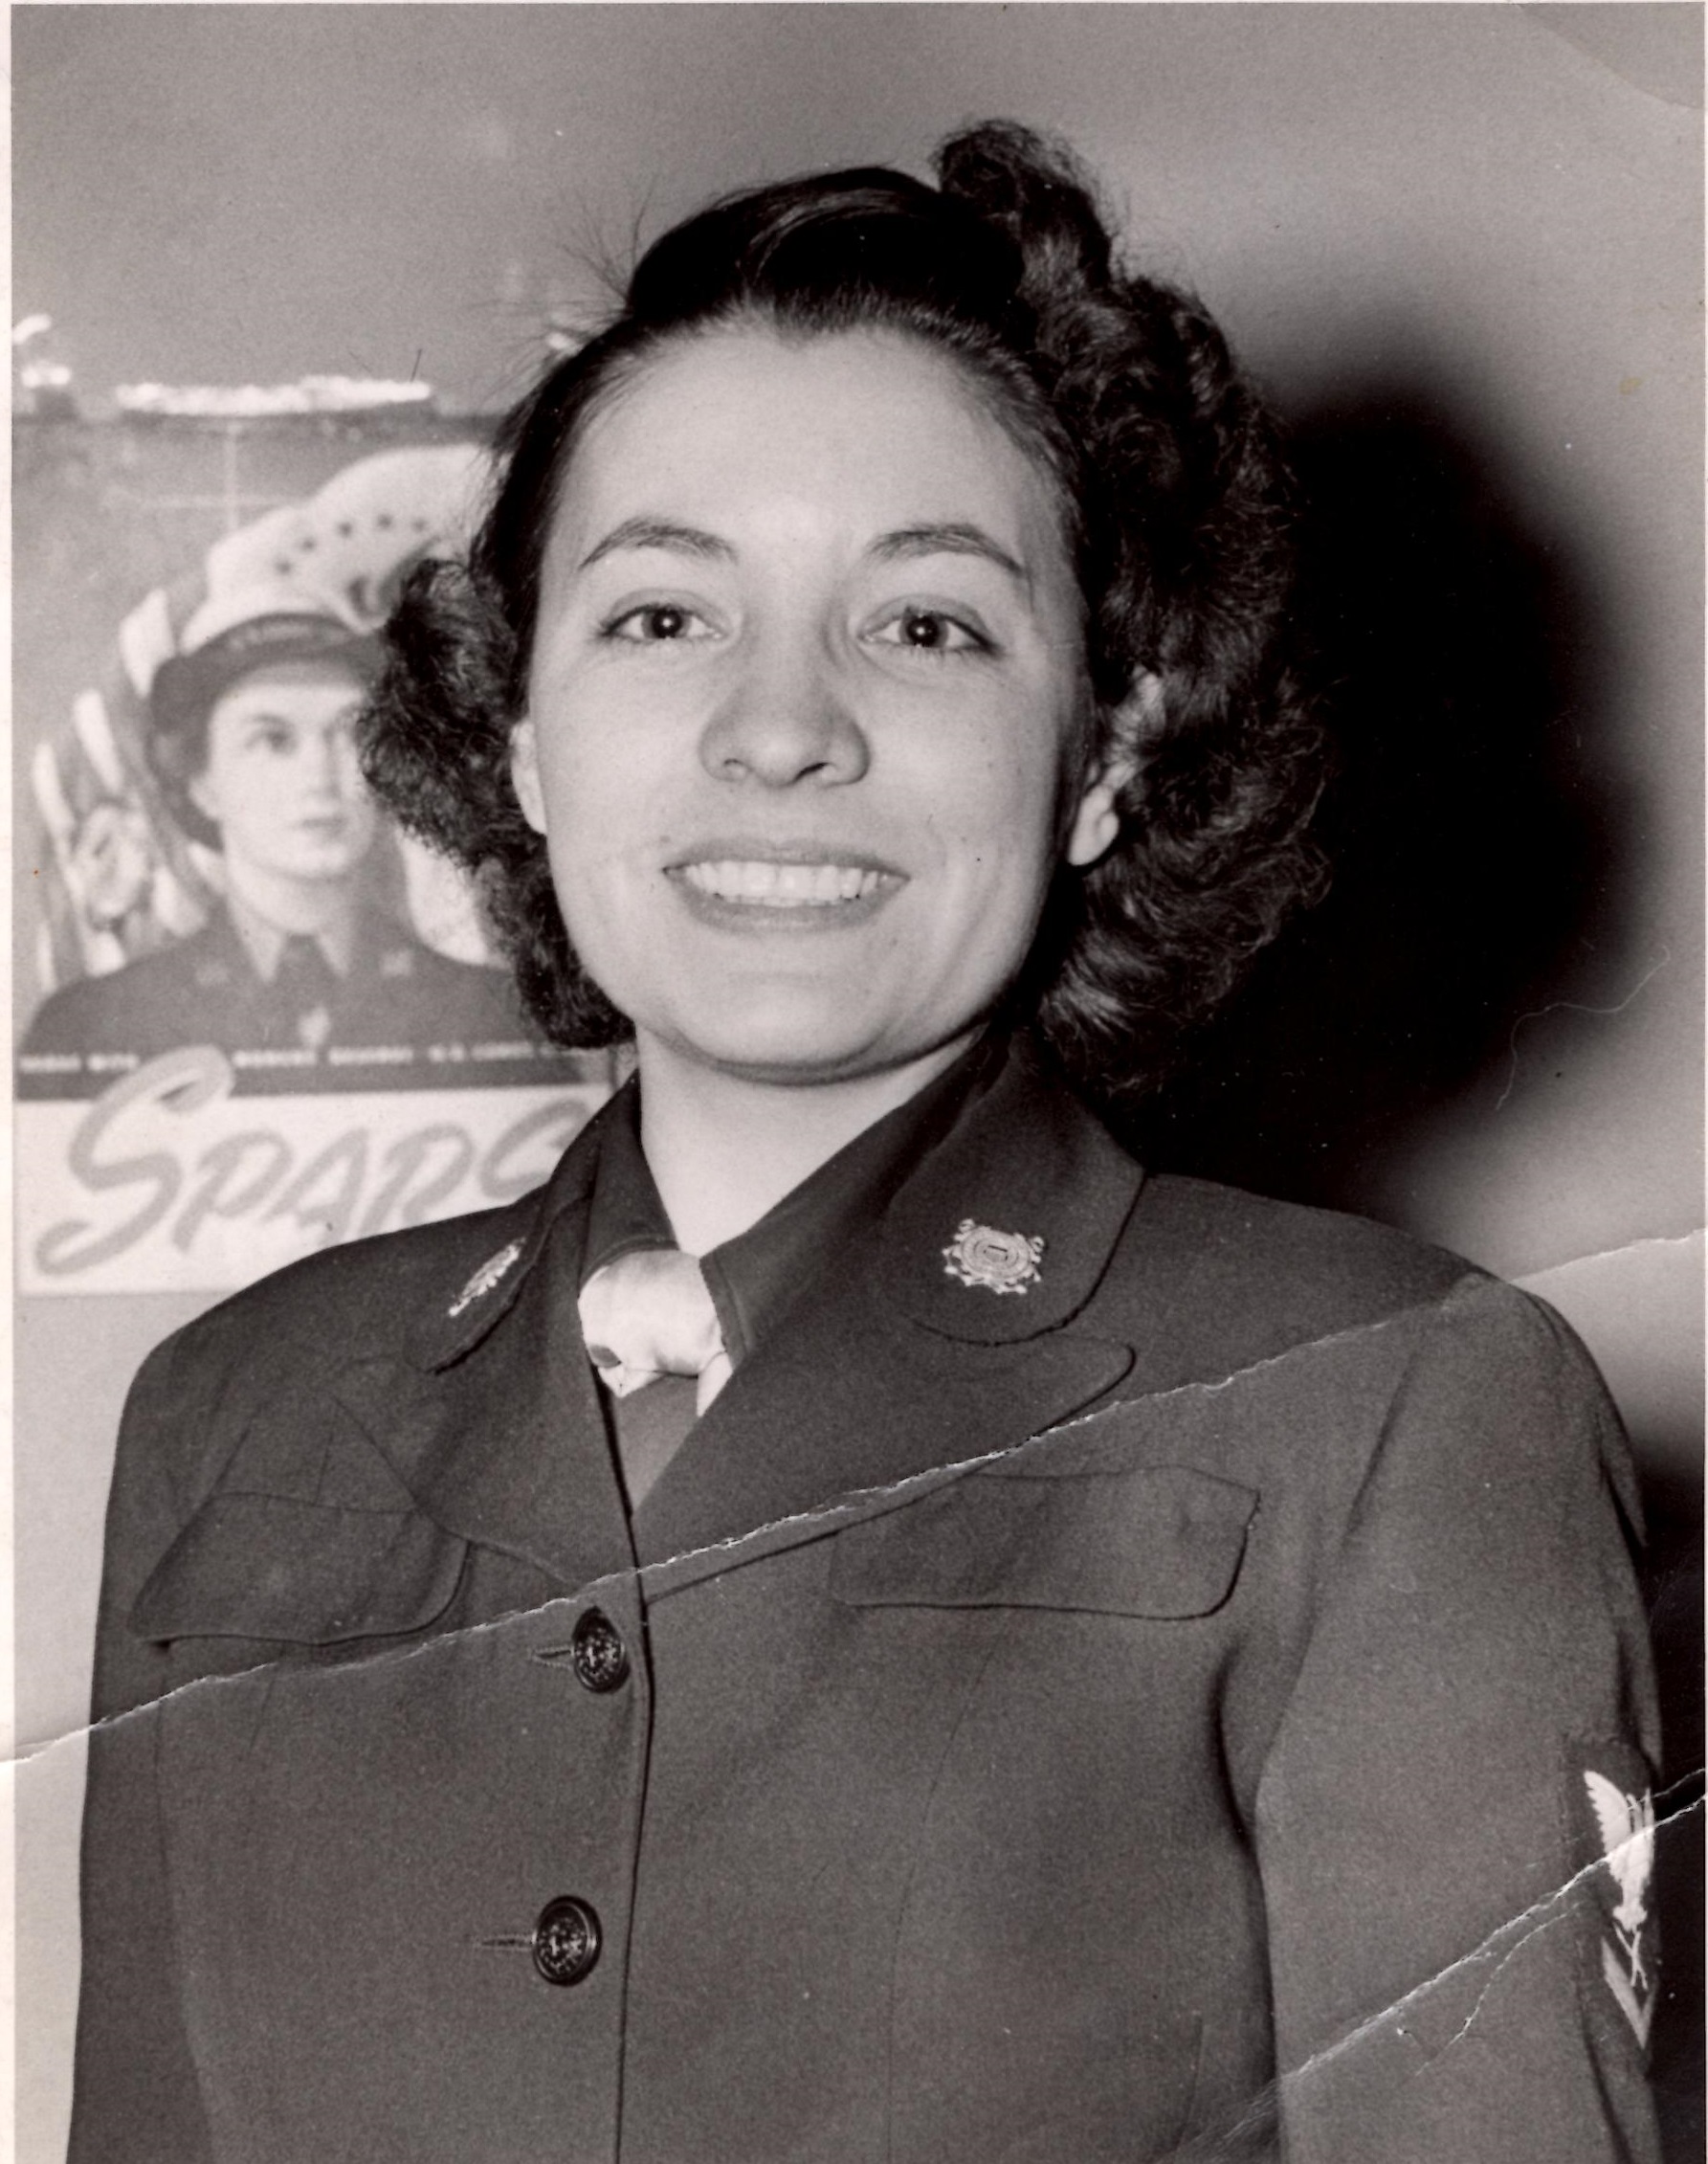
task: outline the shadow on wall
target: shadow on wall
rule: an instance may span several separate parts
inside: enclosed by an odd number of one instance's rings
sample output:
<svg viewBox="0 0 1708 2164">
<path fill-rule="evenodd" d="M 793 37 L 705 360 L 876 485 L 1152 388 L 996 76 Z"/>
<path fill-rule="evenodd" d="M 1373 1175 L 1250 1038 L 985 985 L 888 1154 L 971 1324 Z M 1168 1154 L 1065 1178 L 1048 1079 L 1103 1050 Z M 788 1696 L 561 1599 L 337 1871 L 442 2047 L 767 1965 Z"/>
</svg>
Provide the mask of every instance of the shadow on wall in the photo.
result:
<svg viewBox="0 0 1708 2164">
<path fill-rule="evenodd" d="M 1425 395 L 1373 390 L 1296 417 L 1291 441 L 1304 494 L 1302 626 L 1324 669 L 1338 764 L 1318 828 L 1335 865 L 1330 896 L 1266 956 L 1242 996 L 1204 1040 L 1188 1074 L 1139 1118 L 1137 1144 L 1146 1161 L 1312 1204 L 1384 1215 L 1427 1121 L 1475 1079 L 1506 1073 L 1518 1015 L 1578 996 L 1586 969 L 1624 948 L 1633 847 L 1628 808 L 1609 782 L 1604 623 L 1584 566 L 1521 527 L 1473 436 Z M 1667 1931 L 1665 1982 L 1652 2042 L 1670 2164 L 1702 2156 L 1701 1768 L 1703 1763 L 1700 1491 L 1650 1477 L 1645 1579 L 1661 1674 L 1665 1744 L 1657 1902 Z"/>
<path fill-rule="evenodd" d="M 1335 873 L 1328 899 L 1265 957 L 1244 995 L 1205 1042 L 1190 1073 L 1145 1122 L 1150 1157 L 1292 1199 L 1377 1214 L 1420 1123 L 1478 1075 L 1506 1064 L 1515 1016 L 1573 993 L 1585 964 L 1623 944 L 1626 807 L 1611 800 L 1593 738 L 1602 677 L 1595 601 L 1575 565 L 1518 527 L 1487 465 L 1450 422 L 1417 396 L 1371 394 L 1302 416 L 1292 433 L 1303 495 L 1301 626 L 1320 658 L 1339 765 L 1318 820 Z"/>
</svg>

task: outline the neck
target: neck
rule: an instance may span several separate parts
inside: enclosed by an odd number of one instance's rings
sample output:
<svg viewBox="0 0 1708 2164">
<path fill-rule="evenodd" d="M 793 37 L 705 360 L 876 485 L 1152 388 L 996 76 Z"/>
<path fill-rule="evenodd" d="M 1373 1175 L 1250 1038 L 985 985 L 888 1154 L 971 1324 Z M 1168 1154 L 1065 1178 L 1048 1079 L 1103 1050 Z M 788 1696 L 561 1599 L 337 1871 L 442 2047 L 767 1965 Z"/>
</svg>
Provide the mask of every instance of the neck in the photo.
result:
<svg viewBox="0 0 1708 2164">
<path fill-rule="evenodd" d="M 700 1255 L 746 1231 L 806 1178 L 876 1122 L 903 1104 L 952 1064 L 972 1040 L 972 1032 L 903 1066 L 841 1082 L 785 1085 L 729 1076 L 682 1058 L 674 1049 L 641 1032 L 637 1042 L 642 1148 L 677 1241 L 690 1254 Z"/>
<path fill-rule="evenodd" d="M 348 879 L 307 881 L 274 872 L 228 856 L 224 864 L 229 893 L 255 917 L 285 935 L 300 934 L 341 942 L 353 930 L 357 909 L 356 884 Z"/>
</svg>

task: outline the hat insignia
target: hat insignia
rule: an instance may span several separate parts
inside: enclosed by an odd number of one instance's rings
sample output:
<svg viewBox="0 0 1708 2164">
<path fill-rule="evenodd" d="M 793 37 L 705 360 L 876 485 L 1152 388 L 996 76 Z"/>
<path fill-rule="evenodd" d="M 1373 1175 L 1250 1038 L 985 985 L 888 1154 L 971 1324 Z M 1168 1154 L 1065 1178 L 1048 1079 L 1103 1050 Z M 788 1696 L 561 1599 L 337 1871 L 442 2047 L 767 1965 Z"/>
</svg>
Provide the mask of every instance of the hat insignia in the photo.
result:
<svg viewBox="0 0 1708 2164">
<path fill-rule="evenodd" d="M 447 1310 L 448 1318 L 455 1318 L 475 1302 L 489 1293 L 503 1278 L 519 1259 L 522 1251 L 522 1241 L 517 1240 L 511 1242 L 487 1260 L 471 1277 Z"/>
<path fill-rule="evenodd" d="M 962 1219 L 951 1243 L 943 1249 L 946 1274 L 967 1285 L 982 1287 L 999 1294 L 1025 1294 L 1032 1284 L 1041 1283 L 1038 1267 L 1045 1246 L 1044 1238 L 996 1230 L 968 1218 Z"/>
</svg>

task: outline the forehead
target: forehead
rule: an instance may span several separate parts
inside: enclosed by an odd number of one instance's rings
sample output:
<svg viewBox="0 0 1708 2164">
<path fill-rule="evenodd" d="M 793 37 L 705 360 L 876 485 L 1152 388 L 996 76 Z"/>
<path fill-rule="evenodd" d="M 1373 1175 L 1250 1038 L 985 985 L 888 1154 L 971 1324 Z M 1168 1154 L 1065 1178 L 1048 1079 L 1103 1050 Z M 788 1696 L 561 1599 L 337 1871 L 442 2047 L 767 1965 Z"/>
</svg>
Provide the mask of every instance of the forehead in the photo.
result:
<svg viewBox="0 0 1708 2164">
<path fill-rule="evenodd" d="M 590 418 L 565 476 L 551 539 L 555 556 L 637 507 L 676 513 L 718 532 L 747 518 L 812 531 L 930 523 L 975 522 L 1020 547 L 1064 556 L 1056 487 L 1041 457 L 1021 446 L 996 395 L 947 355 L 905 334 L 878 329 L 795 336 L 759 325 L 741 324 L 667 346 L 610 394 Z"/>
<path fill-rule="evenodd" d="M 210 710 L 211 725 L 267 714 L 310 720 L 340 712 L 365 696 L 365 684 L 351 669 L 337 661 L 320 659 L 270 663 L 250 672 L 226 688 Z"/>
</svg>

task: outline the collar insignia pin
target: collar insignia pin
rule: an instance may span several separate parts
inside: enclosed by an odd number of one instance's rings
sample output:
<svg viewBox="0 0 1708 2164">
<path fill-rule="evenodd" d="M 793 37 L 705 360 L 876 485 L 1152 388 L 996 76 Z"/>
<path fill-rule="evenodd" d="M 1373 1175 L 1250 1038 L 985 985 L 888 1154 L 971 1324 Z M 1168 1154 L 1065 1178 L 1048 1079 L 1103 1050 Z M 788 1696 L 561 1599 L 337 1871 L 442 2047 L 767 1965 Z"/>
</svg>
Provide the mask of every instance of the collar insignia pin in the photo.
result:
<svg viewBox="0 0 1708 2164">
<path fill-rule="evenodd" d="M 1037 1266 L 1045 1248 L 1044 1238 L 1001 1231 L 975 1222 L 971 1217 L 963 1219 L 951 1243 L 943 1249 L 945 1273 L 969 1286 L 979 1286 L 996 1293 L 1024 1295 L 1032 1284 L 1042 1282 Z"/>
<path fill-rule="evenodd" d="M 455 1318 L 475 1302 L 489 1293 L 502 1279 L 518 1260 L 522 1252 L 522 1241 L 514 1240 L 483 1262 L 469 1280 L 447 1310 L 447 1318 Z"/>
</svg>

